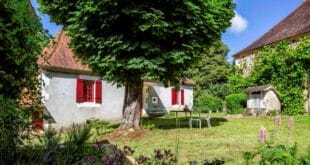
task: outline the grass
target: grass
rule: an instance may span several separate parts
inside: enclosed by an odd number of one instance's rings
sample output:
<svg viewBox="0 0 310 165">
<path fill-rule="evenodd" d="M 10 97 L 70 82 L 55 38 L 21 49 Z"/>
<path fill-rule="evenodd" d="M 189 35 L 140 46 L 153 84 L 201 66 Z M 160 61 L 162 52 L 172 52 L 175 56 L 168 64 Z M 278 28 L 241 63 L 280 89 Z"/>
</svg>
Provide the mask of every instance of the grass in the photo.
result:
<svg viewBox="0 0 310 165">
<path fill-rule="evenodd" d="M 205 159 L 224 158 L 227 164 L 243 164 L 243 152 L 248 151 L 254 151 L 256 146 L 258 145 L 258 135 L 259 129 L 263 126 L 267 128 L 269 140 L 274 128 L 274 117 L 245 117 L 238 119 L 234 118 L 230 119 L 226 119 L 224 113 L 213 113 L 211 120 L 212 128 L 205 128 L 206 124 L 205 122 L 202 123 L 203 129 L 196 128 L 197 126 L 192 129 L 188 129 L 188 119 L 184 116 L 180 116 L 180 128 L 176 128 L 176 121 L 174 115 L 172 114 L 168 117 L 157 118 L 153 119 L 143 118 L 142 123 L 145 129 L 142 135 L 136 136 L 133 138 L 122 137 L 124 138 L 110 138 L 110 141 L 120 146 L 128 145 L 135 150 L 134 156 L 137 157 L 141 155 L 149 156 L 153 155 L 154 149 L 170 149 L 178 154 L 178 164 L 188 164 L 188 161 L 195 160 L 201 161 Z M 301 156 L 306 153 L 307 149 L 310 145 L 310 116 L 298 116 L 294 118 L 294 126 L 292 135 L 289 144 L 293 144 L 297 141 L 298 151 Z M 282 120 L 282 124 L 275 141 L 279 143 L 288 144 L 287 125 L 288 116 L 284 116 Z M 102 137 L 102 139 L 111 137 L 112 136 L 106 135 Z"/>
</svg>

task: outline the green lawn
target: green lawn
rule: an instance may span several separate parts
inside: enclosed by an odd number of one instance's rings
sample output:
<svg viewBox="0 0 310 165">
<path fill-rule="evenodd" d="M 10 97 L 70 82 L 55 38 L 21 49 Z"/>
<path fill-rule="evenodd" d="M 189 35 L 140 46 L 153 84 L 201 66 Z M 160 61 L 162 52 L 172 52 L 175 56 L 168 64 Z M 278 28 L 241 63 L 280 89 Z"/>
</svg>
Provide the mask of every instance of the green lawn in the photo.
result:
<svg viewBox="0 0 310 165">
<path fill-rule="evenodd" d="M 214 113 L 211 120 L 212 128 L 207 128 L 199 129 L 196 127 L 192 129 L 188 129 L 188 119 L 184 116 L 178 117 L 181 121 L 180 128 L 176 128 L 175 118 L 172 113 L 168 118 L 158 118 L 152 119 L 143 118 L 142 122 L 145 128 L 142 135 L 132 138 L 110 138 L 110 140 L 120 146 L 127 145 L 131 147 L 135 150 L 134 156 L 137 157 L 141 154 L 148 156 L 153 154 L 154 149 L 171 149 L 175 154 L 178 147 L 178 164 L 187 164 L 188 161 L 193 160 L 201 161 L 206 158 L 210 159 L 219 158 L 224 158 L 227 164 L 243 164 L 242 156 L 244 151 L 253 151 L 258 144 L 258 133 L 261 126 L 268 128 L 268 137 L 270 138 L 271 133 L 274 128 L 274 117 L 245 117 L 238 119 L 226 119 L 224 113 Z M 310 116 L 300 116 L 298 117 L 294 117 L 294 127 L 291 139 L 290 144 L 297 142 L 299 154 L 305 154 L 307 149 L 310 145 Z M 280 143 L 287 143 L 287 121 L 288 117 L 284 116 L 282 120 L 282 125 L 277 137 L 276 141 Z M 204 121 L 203 126 L 207 125 Z M 150 130 L 147 128 L 154 128 Z"/>
</svg>

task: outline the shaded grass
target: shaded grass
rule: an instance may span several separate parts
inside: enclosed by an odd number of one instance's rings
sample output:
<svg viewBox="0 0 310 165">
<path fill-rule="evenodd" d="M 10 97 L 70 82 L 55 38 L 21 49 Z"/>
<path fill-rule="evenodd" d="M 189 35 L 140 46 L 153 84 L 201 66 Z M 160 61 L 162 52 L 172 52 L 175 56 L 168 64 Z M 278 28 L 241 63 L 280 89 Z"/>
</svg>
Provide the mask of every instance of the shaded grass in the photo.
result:
<svg viewBox="0 0 310 165">
<path fill-rule="evenodd" d="M 204 120 L 203 124 L 203 129 L 194 128 L 189 130 L 188 125 L 188 119 L 184 115 L 180 115 L 180 127 L 176 129 L 176 121 L 174 115 L 170 115 L 166 117 L 150 119 L 146 118 L 142 118 L 142 123 L 145 128 L 153 128 L 145 136 L 131 140 L 125 137 L 120 139 L 111 140 L 120 146 L 127 145 L 131 147 L 135 150 L 134 156 L 137 157 L 140 155 L 151 156 L 155 149 L 171 149 L 178 154 L 178 164 L 188 164 L 188 161 L 195 160 L 201 161 L 205 159 L 224 158 L 227 164 L 242 164 L 243 162 L 242 158 L 245 151 L 253 151 L 258 144 L 258 135 L 259 129 L 263 126 L 267 128 L 269 140 L 274 128 L 274 117 L 244 117 L 240 119 L 225 119 L 225 114 L 221 113 L 212 114 L 211 123 L 213 128 L 205 128 L 206 124 Z M 297 141 L 298 151 L 301 156 L 306 153 L 307 149 L 310 145 L 310 116 L 302 116 L 294 117 L 294 127 L 290 142 L 287 141 L 287 121 L 288 117 L 284 116 L 282 120 L 282 124 L 280 129 L 274 139 L 276 142 L 284 144 L 293 144 Z M 104 136 L 100 138 L 106 138 Z"/>
</svg>

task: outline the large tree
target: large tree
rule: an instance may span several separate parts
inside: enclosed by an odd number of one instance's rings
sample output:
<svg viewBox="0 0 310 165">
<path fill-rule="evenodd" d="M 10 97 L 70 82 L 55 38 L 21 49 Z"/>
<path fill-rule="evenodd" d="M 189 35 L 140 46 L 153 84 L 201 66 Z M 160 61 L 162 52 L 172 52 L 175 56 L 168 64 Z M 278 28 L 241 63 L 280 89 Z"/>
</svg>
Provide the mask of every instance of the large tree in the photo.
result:
<svg viewBox="0 0 310 165">
<path fill-rule="evenodd" d="M 188 76 L 192 78 L 195 82 L 196 83 L 196 87 L 202 90 L 208 89 L 211 85 L 217 84 L 226 83 L 229 75 L 232 73 L 232 67 L 227 60 L 227 55 L 229 50 L 227 46 L 221 41 L 214 42 L 212 46 L 205 48 L 204 52 L 201 55 L 199 59 L 195 64 L 191 66 L 187 72 Z"/>
<path fill-rule="evenodd" d="M 109 81 L 126 87 L 125 110 L 123 117 L 123 121 L 120 128 L 128 128 L 132 127 L 139 128 L 139 124 L 141 112 L 142 98 L 143 80 L 148 79 L 154 79 L 159 80 L 168 85 L 177 85 L 180 79 L 185 77 L 184 70 L 194 62 L 199 57 L 200 53 L 203 49 L 219 39 L 221 35 L 230 24 L 230 20 L 233 16 L 234 3 L 230 0 L 158 0 L 138 1 L 126 0 L 76 0 L 72 1 L 54 0 L 40 0 L 41 10 L 50 15 L 53 21 L 62 25 L 69 30 L 68 34 L 71 38 L 71 47 L 75 52 L 78 58 L 87 63 L 94 72 Z"/>
<path fill-rule="evenodd" d="M 15 99 L 19 97 L 22 88 L 26 87 L 29 90 L 35 90 L 35 86 L 37 85 L 37 69 L 36 60 L 42 49 L 44 44 L 48 41 L 41 24 L 30 3 L 28 0 L 0 0 L 0 54 L 1 58 L 0 63 L 0 93 L 6 97 Z"/>
</svg>

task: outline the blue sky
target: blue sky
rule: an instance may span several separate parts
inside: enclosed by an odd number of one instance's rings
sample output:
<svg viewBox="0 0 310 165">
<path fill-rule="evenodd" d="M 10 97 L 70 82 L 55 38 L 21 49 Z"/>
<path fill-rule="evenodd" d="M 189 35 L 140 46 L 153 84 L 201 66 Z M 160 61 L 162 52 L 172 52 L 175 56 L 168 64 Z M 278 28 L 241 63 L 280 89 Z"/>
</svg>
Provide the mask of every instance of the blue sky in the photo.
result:
<svg viewBox="0 0 310 165">
<path fill-rule="evenodd" d="M 232 61 L 231 55 L 232 55 L 243 49 L 261 36 L 295 9 L 300 5 L 301 5 L 304 0 L 233 0 L 236 4 L 236 15 L 232 22 L 232 26 L 222 35 L 222 39 L 228 46 L 230 50 L 229 55 L 228 61 Z M 48 30 L 51 35 L 55 35 L 59 31 L 61 27 L 51 23 L 49 18 L 47 15 L 39 14 L 44 28 Z M 38 8 L 38 5 L 35 0 L 31 0 L 31 1 L 35 8 Z"/>
<path fill-rule="evenodd" d="M 284 18 L 300 5 L 301 5 L 304 0 L 234 0 L 236 4 L 236 11 L 241 18 L 234 22 L 233 28 L 227 29 L 226 33 L 222 34 L 222 39 L 228 46 L 230 50 L 229 55 L 230 56 L 236 53 L 244 48 L 256 40 Z M 232 59 L 231 57 L 227 60 L 231 61 Z M 242 21 L 246 21 L 246 25 L 244 22 Z"/>
</svg>

